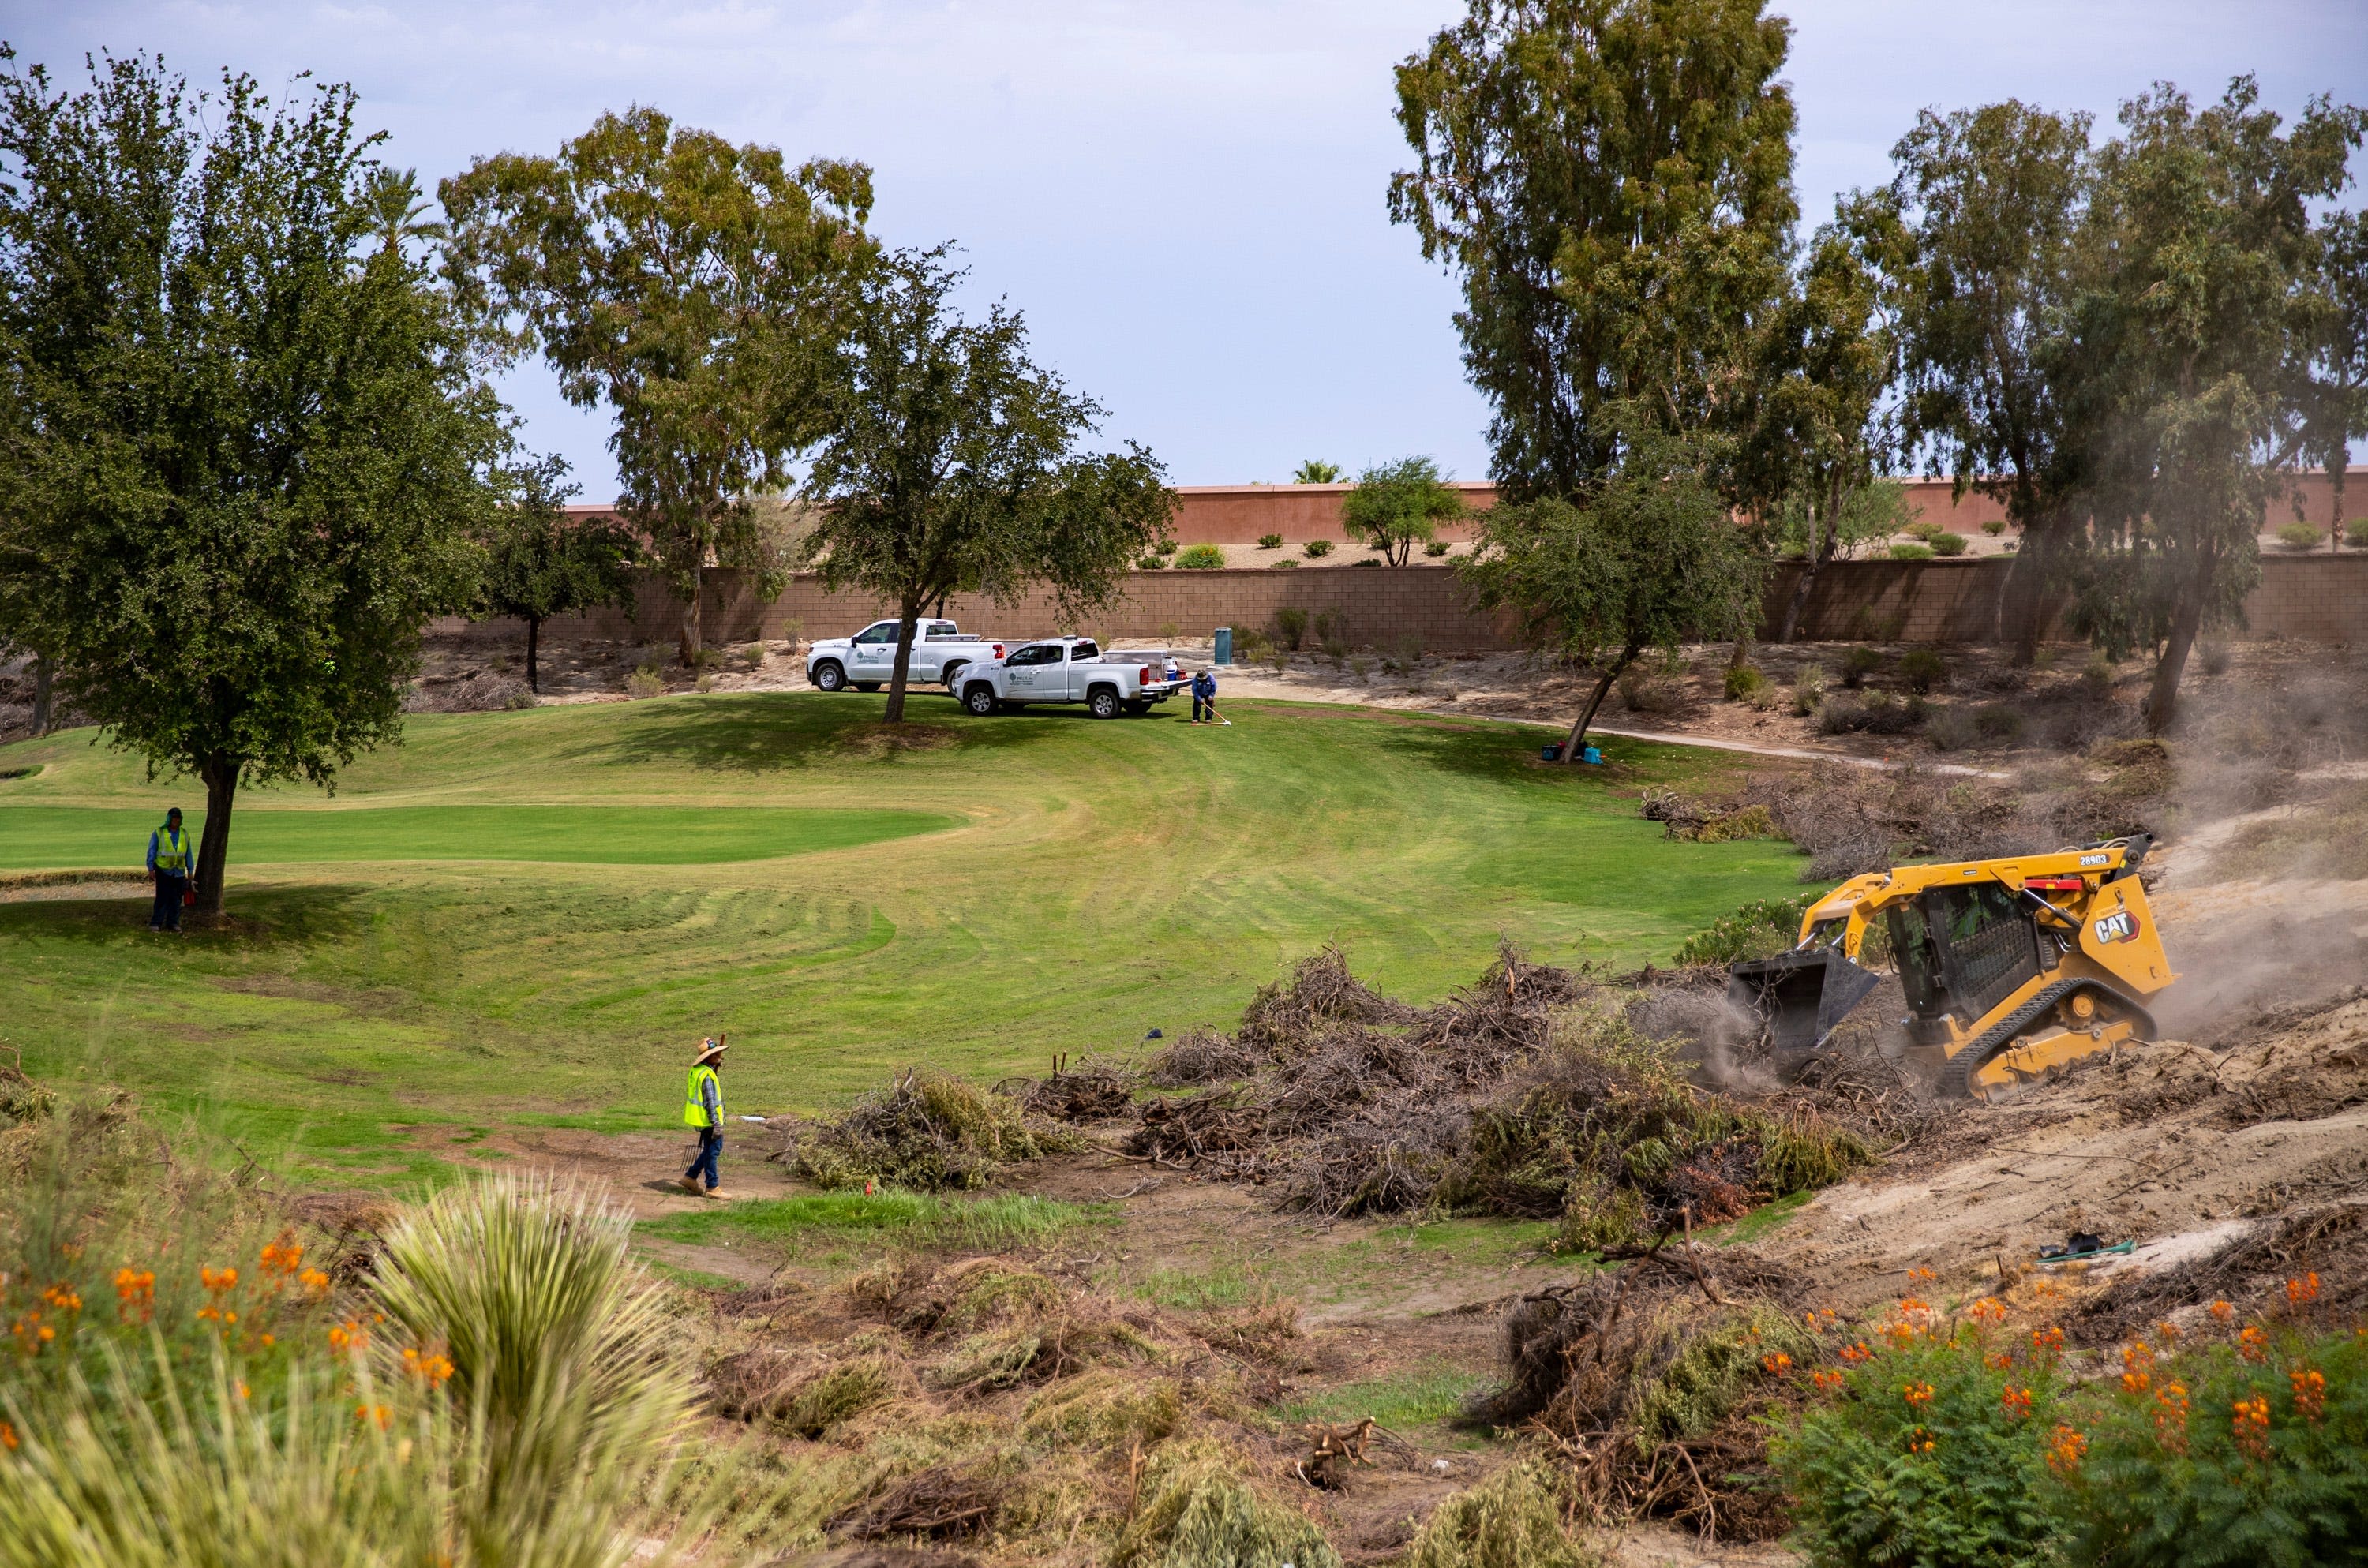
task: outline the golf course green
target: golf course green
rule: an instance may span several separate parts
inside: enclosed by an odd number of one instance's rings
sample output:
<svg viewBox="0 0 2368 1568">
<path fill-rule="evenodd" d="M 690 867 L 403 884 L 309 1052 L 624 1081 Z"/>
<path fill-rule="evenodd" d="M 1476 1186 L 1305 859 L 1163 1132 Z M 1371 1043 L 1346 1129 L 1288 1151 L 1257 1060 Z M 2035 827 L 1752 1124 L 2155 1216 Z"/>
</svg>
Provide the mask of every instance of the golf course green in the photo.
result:
<svg viewBox="0 0 2368 1568">
<path fill-rule="evenodd" d="M 878 696 L 708 695 L 409 720 L 404 743 L 358 758 L 330 794 L 293 785 L 243 790 L 233 824 L 225 928 L 151 936 L 141 899 L 43 895 L 0 903 L 0 966 L 11 995 L 0 1036 L 38 1076 L 111 1084 L 347 1182 L 435 1176 L 434 1141 L 499 1124 L 657 1129 L 677 1122 L 689 1044 L 728 1029 L 734 1112 L 820 1110 L 918 1062 L 985 1079 L 1042 1068 L 1054 1052 L 1135 1049 L 1149 1030 L 1228 1025 L 1255 991 L 1325 942 L 1339 942 L 1358 973 L 1406 998 L 1429 1001 L 1474 979 L 1504 938 L 1549 961 L 1627 967 L 1656 959 L 1740 903 L 1793 892 L 1800 858 L 1784 843 L 1674 844 L 1636 811 L 1645 786 L 1715 779 L 1741 764 L 1730 755 L 1607 740 L 1605 769 L 1542 767 L 1533 728 L 1315 704 L 1235 703 L 1231 729 L 1038 711 L 973 721 L 934 698 L 901 730 L 882 726 Z M 195 786 L 151 783 L 142 762 L 79 731 L 0 748 L 0 866 L 133 866 L 165 805 L 200 806 Z"/>
</svg>

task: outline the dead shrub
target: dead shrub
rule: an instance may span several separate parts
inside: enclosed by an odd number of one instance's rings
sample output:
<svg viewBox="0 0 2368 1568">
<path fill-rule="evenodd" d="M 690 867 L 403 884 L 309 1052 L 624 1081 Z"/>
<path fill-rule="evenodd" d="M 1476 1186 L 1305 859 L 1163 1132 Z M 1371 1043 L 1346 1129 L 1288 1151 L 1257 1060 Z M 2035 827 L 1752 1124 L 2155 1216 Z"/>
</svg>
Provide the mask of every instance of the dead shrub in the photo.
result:
<svg viewBox="0 0 2368 1568">
<path fill-rule="evenodd" d="M 1003 1165 L 1084 1146 L 1076 1135 L 1027 1121 L 1018 1103 L 952 1076 L 920 1073 L 916 1068 L 899 1074 L 888 1088 L 867 1095 L 843 1116 L 802 1133 L 787 1155 L 798 1174 L 825 1188 L 856 1185 L 868 1178 L 922 1190 L 985 1187 Z"/>
<path fill-rule="evenodd" d="M 1143 1474 L 1136 1511 L 1121 1533 L 1107 1560 L 1110 1568 L 1343 1568 L 1338 1553 L 1307 1517 L 1276 1498 L 1257 1479 L 1257 1468 L 1245 1453 L 1214 1439 L 1201 1437 L 1169 1442 L 1157 1450 Z"/>
<path fill-rule="evenodd" d="M 980 1533 L 991 1528 L 1012 1487 L 1008 1481 L 974 1472 L 963 1466 L 931 1468 L 905 1477 L 877 1496 L 842 1510 L 825 1527 L 831 1534 L 850 1540 L 871 1540 L 916 1536 L 940 1540 Z"/>
<path fill-rule="evenodd" d="M 1245 1078 L 1254 1072 L 1262 1059 L 1258 1048 L 1213 1030 L 1197 1029 L 1188 1033 L 1153 1055 L 1143 1073 L 1145 1083 L 1163 1087 L 1181 1087 Z"/>
<path fill-rule="evenodd" d="M 1042 1079 L 1011 1079 L 996 1085 L 995 1093 L 1013 1098 L 1024 1113 L 1062 1120 L 1096 1120 L 1123 1114 L 1131 1106 L 1138 1074 L 1120 1064 L 1087 1058 L 1072 1069 L 1065 1055 L 1054 1057 L 1051 1072 Z"/>
</svg>

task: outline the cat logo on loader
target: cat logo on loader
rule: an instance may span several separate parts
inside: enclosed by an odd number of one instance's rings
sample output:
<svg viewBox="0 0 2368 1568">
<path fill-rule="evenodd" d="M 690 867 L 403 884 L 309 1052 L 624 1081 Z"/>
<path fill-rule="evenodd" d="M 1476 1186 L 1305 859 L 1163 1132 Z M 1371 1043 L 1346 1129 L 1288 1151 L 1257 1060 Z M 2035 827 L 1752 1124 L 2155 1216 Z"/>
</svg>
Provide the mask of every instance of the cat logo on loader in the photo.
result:
<svg viewBox="0 0 2368 1568">
<path fill-rule="evenodd" d="M 1871 926 L 1880 919 L 1910 1009 L 1906 1023 L 1916 1046 L 1944 1058 L 1943 1085 L 1977 1098 L 2042 1077 L 2065 1063 L 2130 1039 L 2153 1040 L 2156 1028 L 2145 1002 L 2176 980 L 2135 872 L 2152 846 L 2148 835 L 2135 835 L 2075 849 L 1997 860 L 1901 868 L 1852 879 L 1805 912 L 1797 945 L 1784 955 L 1730 966 L 1729 998 L 1762 1016 L 1781 1062 L 1816 1050 L 1879 981 L 1857 961 Z"/>
</svg>

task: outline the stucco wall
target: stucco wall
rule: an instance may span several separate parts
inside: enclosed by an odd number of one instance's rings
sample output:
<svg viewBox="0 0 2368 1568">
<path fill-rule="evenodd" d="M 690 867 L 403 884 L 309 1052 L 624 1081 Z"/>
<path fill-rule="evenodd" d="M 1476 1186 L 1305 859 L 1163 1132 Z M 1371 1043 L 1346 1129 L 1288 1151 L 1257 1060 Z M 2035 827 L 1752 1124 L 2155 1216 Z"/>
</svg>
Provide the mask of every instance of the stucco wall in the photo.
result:
<svg viewBox="0 0 2368 1568">
<path fill-rule="evenodd" d="M 1107 637 L 1206 636 L 1215 626 L 1268 628 L 1281 607 L 1334 612 L 1351 643 L 1383 645 L 1409 633 L 1435 651 L 1474 651 L 1517 646 L 1514 624 L 1474 612 L 1456 574 L 1438 565 L 1320 570 L 1169 571 L 1130 574 L 1123 601 L 1071 627 L 1042 596 L 1008 608 L 959 597 L 947 608 L 968 630 L 1019 638 L 1075 629 Z M 1799 631 L 1805 640 L 1984 641 L 1991 637 L 2009 562 L 1998 561 L 1839 562 L 1819 573 Z M 2264 559 L 2261 583 L 2248 601 L 2248 635 L 2336 642 L 2368 642 L 2368 552 Z M 772 605 L 762 604 L 729 573 L 710 574 L 704 608 L 706 634 L 712 643 L 783 638 L 793 625 L 804 638 L 846 634 L 892 611 L 886 604 L 858 595 L 830 595 L 812 574 L 797 576 Z M 550 621 L 545 640 L 598 639 L 672 642 L 680 616 L 661 582 L 643 581 L 634 619 L 614 610 Z M 1776 571 L 1766 600 L 1771 627 L 1792 590 L 1797 566 Z M 495 621 L 471 628 L 445 621 L 438 631 L 503 639 L 519 635 L 517 624 Z"/>
</svg>

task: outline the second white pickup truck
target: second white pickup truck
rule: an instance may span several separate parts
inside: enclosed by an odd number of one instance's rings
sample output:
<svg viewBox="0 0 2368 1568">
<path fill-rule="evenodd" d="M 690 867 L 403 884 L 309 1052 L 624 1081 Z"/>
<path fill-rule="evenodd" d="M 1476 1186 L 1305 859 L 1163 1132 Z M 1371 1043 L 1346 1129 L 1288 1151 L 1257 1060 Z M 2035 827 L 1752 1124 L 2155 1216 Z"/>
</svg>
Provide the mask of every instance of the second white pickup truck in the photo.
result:
<svg viewBox="0 0 2368 1568">
<path fill-rule="evenodd" d="M 805 666 L 811 683 L 825 692 L 837 692 L 850 685 L 860 691 L 871 692 L 892 681 L 900 621 L 893 619 L 875 622 L 849 638 L 822 640 L 811 645 Z M 1007 644 L 961 633 L 954 621 L 924 618 L 916 621 L 907 672 L 908 685 L 951 683 L 961 670 L 972 664 L 1002 656 Z"/>
<path fill-rule="evenodd" d="M 952 683 L 966 710 L 979 716 L 1038 702 L 1083 702 L 1094 717 L 1105 719 L 1146 712 L 1187 684 L 1183 677 L 1167 676 L 1166 656 L 1126 651 L 1105 654 L 1090 638 L 1057 638 L 1019 644 L 1000 657 L 966 665 Z"/>
</svg>

